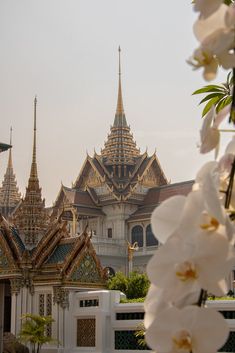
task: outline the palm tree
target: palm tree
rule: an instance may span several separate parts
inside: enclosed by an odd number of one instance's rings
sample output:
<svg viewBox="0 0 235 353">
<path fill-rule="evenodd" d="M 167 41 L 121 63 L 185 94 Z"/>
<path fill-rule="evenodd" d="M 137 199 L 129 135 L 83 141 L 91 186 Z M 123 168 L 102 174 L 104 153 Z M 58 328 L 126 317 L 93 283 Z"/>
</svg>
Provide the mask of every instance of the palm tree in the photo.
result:
<svg viewBox="0 0 235 353">
<path fill-rule="evenodd" d="M 51 324 L 55 320 L 50 316 L 43 316 L 32 314 L 26 314 L 21 317 L 23 321 L 20 333 L 19 334 L 19 340 L 25 343 L 31 343 L 32 347 L 32 353 L 39 353 L 43 344 L 55 341 L 52 337 L 47 335 L 46 332 L 46 327 Z"/>
</svg>

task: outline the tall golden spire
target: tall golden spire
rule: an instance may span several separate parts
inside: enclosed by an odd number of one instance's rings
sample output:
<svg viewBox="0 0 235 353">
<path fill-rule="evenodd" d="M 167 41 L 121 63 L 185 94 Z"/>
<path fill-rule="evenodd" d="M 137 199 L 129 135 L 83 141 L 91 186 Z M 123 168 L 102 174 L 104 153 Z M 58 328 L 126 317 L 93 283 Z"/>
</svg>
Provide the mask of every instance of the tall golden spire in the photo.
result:
<svg viewBox="0 0 235 353">
<path fill-rule="evenodd" d="M 26 189 L 25 197 L 22 201 L 20 207 L 16 210 L 15 215 L 15 223 L 19 230 L 22 238 L 25 244 L 29 248 L 35 247 L 38 242 L 42 237 L 48 224 L 48 217 L 46 212 L 44 200 L 42 200 L 41 189 L 39 185 L 39 181 L 37 173 L 36 152 L 36 113 L 37 99 L 35 96 L 34 103 L 34 118 L 33 151 L 31 168 L 29 180 Z"/>
<path fill-rule="evenodd" d="M 37 171 L 36 154 L 36 114 L 37 102 L 37 98 L 35 95 L 34 104 L 34 126 L 33 143 L 33 147 L 32 162 L 31 166 L 30 179 L 33 180 L 38 179 Z"/>
<path fill-rule="evenodd" d="M 4 179 L 2 183 L 2 187 L 0 189 L 0 212 L 6 217 L 10 216 L 10 214 L 14 211 L 15 207 L 19 204 L 21 196 L 18 189 L 16 180 L 15 175 L 13 170 L 12 155 L 12 150 L 10 147 L 9 152 L 8 163 L 5 175 L 4 174 Z M 10 129 L 10 145 L 12 145 L 12 126 Z"/>
<path fill-rule="evenodd" d="M 121 78 L 121 50 L 120 45 L 118 49 L 119 55 L 119 75 L 118 92 L 118 96 L 117 105 L 116 114 L 124 114 L 124 110 L 123 103 L 122 95 Z"/>
<path fill-rule="evenodd" d="M 8 166 L 8 168 L 13 168 L 12 157 L 12 148 L 10 148 L 9 151 Z M 12 126 L 10 129 L 10 145 L 12 145 Z"/>
<path fill-rule="evenodd" d="M 118 49 L 119 57 L 119 71 L 118 90 L 118 94 L 117 105 L 114 123 L 113 126 L 116 127 L 126 127 L 127 125 L 127 123 L 124 111 L 122 95 L 121 75 L 121 50 L 120 45 Z"/>
<path fill-rule="evenodd" d="M 118 50 L 119 54 L 119 71 L 118 92 L 118 96 L 116 112 L 113 126 L 111 126 L 111 130 L 107 140 L 104 145 L 104 149 L 101 150 L 101 156 L 103 157 L 103 161 L 106 166 L 110 166 L 113 170 L 114 175 L 118 174 L 119 178 L 123 177 L 126 178 L 128 174 L 127 167 L 130 166 L 135 166 L 136 160 L 140 155 L 140 150 L 136 146 L 136 144 L 130 131 L 130 128 L 127 124 L 123 104 L 122 94 L 121 77 L 121 49 L 119 46 Z"/>
</svg>

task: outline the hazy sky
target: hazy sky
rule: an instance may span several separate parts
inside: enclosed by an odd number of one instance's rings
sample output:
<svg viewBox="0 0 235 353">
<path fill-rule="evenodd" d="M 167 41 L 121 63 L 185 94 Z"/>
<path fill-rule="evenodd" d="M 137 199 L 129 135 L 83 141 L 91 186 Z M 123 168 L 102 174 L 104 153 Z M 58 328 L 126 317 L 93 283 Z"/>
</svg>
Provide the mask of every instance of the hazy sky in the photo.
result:
<svg viewBox="0 0 235 353">
<path fill-rule="evenodd" d="M 99 152 L 105 141 L 114 117 L 116 107 L 118 76 L 118 45 L 122 47 L 122 82 L 124 106 L 127 120 L 130 125 L 136 141 L 143 153 L 148 145 L 148 151 L 151 155 L 156 148 L 157 154 L 166 175 L 173 183 L 194 178 L 196 172 L 205 159 L 197 152 L 198 132 L 201 124 L 200 117 L 201 108 L 197 106 L 199 98 L 192 97 L 191 92 L 205 84 L 199 72 L 193 72 L 186 62 L 196 45 L 192 32 L 192 26 L 195 16 L 191 8 L 191 1 L 129 0 L 0 0 L 0 109 L 1 125 L 0 142 L 8 142 L 10 126 L 13 126 L 13 164 L 19 188 L 24 194 L 29 175 L 32 149 L 33 107 L 34 94 L 38 96 L 37 123 L 37 158 L 40 183 L 47 205 L 51 204 L 56 198 L 62 181 L 64 185 L 70 186 L 77 177 L 86 157 L 86 153 L 93 154 L 94 148 Z M 1 153 L 0 158 L 0 180 L 2 181 L 6 168 L 8 153 Z"/>
</svg>

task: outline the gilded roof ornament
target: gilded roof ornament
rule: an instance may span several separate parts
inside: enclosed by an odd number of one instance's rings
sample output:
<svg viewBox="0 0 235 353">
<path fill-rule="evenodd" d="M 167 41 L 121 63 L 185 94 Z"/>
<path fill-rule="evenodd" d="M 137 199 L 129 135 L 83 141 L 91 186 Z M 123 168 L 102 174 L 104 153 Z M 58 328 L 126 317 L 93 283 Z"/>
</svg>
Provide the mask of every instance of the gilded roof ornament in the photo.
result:
<svg viewBox="0 0 235 353">
<path fill-rule="evenodd" d="M 12 149 L 10 148 L 9 150 L 9 154 L 7 167 L 3 182 L 2 181 L 2 186 L 0 189 L 0 212 L 6 217 L 10 216 L 10 215 L 14 210 L 19 203 L 21 198 L 21 195 L 17 186 L 17 184 L 15 176 L 13 169 L 12 156 Z M 12 126 L 10 129 L 10 145 L 12 145 Z"/>
<path fill-rule="evenodd" d="M 29 248 L 35 247 L 43 235 L 47 227 L 49 221 L 48 216 L 46 212 L 44 200 L 42 199 L 37 170 L 36 155 L 36 123 L 37 103 L 37 99 L 35 95 L 34 104 L 34 116 L 33 139 L 33 147 L 31 168 L 30 175 L 28 183 L 28 187 L 26 189 L 25 197 L 22 202 L 22 203 L 15 213 L 15 222 L 20 232 L 20 234 L 24 241 L 25 245 Z"/>
<path fill-rule="evenodd" d="M 110 130 L 110 134 L 108 134 L 107 142 L 105 142 L 105 147 L 101 151 L 101 155 L 103 159 L 105 165 L 118 166 L 118 168 L 112 171 L 117 174 L 119 178 L 123 176 L 126 177 L 127 175 L 127 170 L 120 167 L 123 166 L 134 165 L 136 158 L 140 156 L 140 152 L 136 145 L 135 141 L 133 140 L 133 136 L 130 131 L 130 126 L 128 126 L 125 115 L 123 104 L 122 94 L 121 75 L 121 49 L 119 46 L 118 50 L 119 56 L 118 68 L 119 66 L 118 94 L 117 105 L 114 123 Z"/>
</svg>

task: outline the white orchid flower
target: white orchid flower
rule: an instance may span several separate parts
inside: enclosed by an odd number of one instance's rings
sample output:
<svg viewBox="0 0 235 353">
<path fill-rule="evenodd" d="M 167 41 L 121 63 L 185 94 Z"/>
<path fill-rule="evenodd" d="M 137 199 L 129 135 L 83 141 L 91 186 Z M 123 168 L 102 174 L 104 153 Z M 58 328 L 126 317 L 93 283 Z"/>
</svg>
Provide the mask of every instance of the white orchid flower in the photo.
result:
<svg viewBox="0 0 235 353">
<path fill-rule="evenodd" d="M 176 302 L 183 298 L 187 295 L 191 293 L 199 292 L 201 288 L 215 295 L 220 296 L 225 294 L 227 290 L 222 281 L 231 269 L 234 262 L 233 248 L 229 244 L 226 238 L 216 234 L 211 235 L 209 232 L 206 237 L 202 230 L 196 237 L 187 239 L 183 241 L 181 237 L 176 234 L 169 238 L 165 244 L 157 252 L 150 260 L 147 267 L 147 273 L 151 282 L 156 285 L 164 291 L 165 301 Z"/>
<path fill-rule="evenodd" d="M 144 325 L 146 329 L 151 325 L 155 318 L 158 313 L 172 306 L 171 305 L 170 303 L 165 301 L 164 295 L 164 291 L 160 288 L 153 284 L 151 284 L 146 297 L 144 304 L 145 313 L 144 320 Z"/>
<path fill-rule="evenodd" d="M 210 231 L 210 234 L 217 233 L 223 237 L 227 237 L 230 240 L 227 236 L 227 231 L 226 226 L 230 221 L 221 202 L 217 186 L 217 177 L 210 173 L 210 167 L 213 172 L 214 162 L 213 164 L 205 167 L 198 175 L 196 179 L 197 190 L 189 193 L 187 197 L 180 195 L 174 196 L 165 201 L 154 210 L 151 219 L 151 224 L 154 235 L 163 245 L 171 235 L 177 232 L 182 239 L 193 236 L 202 230 L 206 233 Z M 208 170 L 206 174 L 206 169 Z"/>
<path fill-rule="evenodd" d="M 177 301 L 166 301 L 164 290 L 158 287 L 154 284 L 151 284 L 149 288 L 148 293 L 145 299 L 144 306 L 145 312 L 144 321 L 144 325 L 146 329 L 148 329 L 159 314 L 159 313 L 168 308 L 170 308 L 173 306 L 180 308 L 184 307 L 185 305 L 189 305 L 197 303 L 200 293 L 200 291 L 192 293 L 187 294 L 189 295 L 184 296 L 184 298 Z"/>
<path fill-rule="evenodd" d="M 227 29 L 228 27 L 226 21 L 226 14 L 228 10 L 228 6 L 223 4 L 212 14 L 212 15 L 207 18 L 200 17 L 194 24 L 193 29 L 195 35 L 198 41 L 201 43 L 209 36 L 219 29 Z"/>
<path fill-rule="evenodd" d="M 200 153 L 204 154 L 209 152 L 215 149 L 215 157 L 217 157 L 219 147 L 220 137 L 219 126 L 227 116 L 229 114 L 231 107 L 230 103 L 229 105 L 225 106 L 218 114 L 216 114 L 215 107 L 213 105 L 203 120 L 202 128 L 201 128 L 200 132 L 201 142 L 200 149 Z"/>
<path fill-rule="evenodd" d="M 213 80 L 216 76 L 219 64 L 217 59 L 213 53 L 206 48 L 205 49 L 201 47 L 194 51 L 193 56 L 186 62 L 189 64 L 193 67 L 194 70 L 196 70 L 203 67 L 204 68 L 203 72 L 203 76 L 205 80 L 209 81 Z"/>
<path fill-rule="evenodd" d="M 213 105 L 212 107 L 205 117 L 203 121 L 202 127 L 200 131 L 201 142 L 200 149 L 200 153 L 204 154 L 209 152 L 216 148 L 219 144 L 220 140 L 220 134 L 218 130 L 214 125 L 215 113 L 215 108 Z"/>
<path fill-rule="evenodd" d="M 159 353 L 216 353 L 218 349 L 222 347 L 228 337 L 229 331 L 228 326 L 222 315 L 212 309 L 200 308 L 193 306 L 188 306 L 181 310 L 173 307 L 160 313 L 152 324 L 148 329 L 145 336 L 148 345 L 153 349 Z"/>
<path fill-rule="evenodd" d="M 194 3 L 194 11 L 199 12 L 200 12 L 200 17 L 205 18 L 209 17 L 211 15 L 216 11 L 217 11 L 223 2 L 223 0 L 195 0 Z"/>
<path fill-rule="evenodd" d="M 234 4 L 230 5 L 229 7 L 223 4 L 222 4 L 210 16 L 202 16 L 195 22 L 194 27 L 194 32 L 196 37 L 201 44 L 200 52 L 210 53 L 209 67 L 208 65 L 208 61 L 205 60 L 205 62 L 201 61 L 202 64 L 205 68 L 210 69 L 208 74 L 204 73 L 204 78 L 207 80 L 214 79 L 216 72 L 215 67 L 213 68 L 212 64 L 216 58 L 218 63 L 224 68 L 227 69 L 231 68 L 235 66 L 235 55 L 230 50 L 234 48 L 235 42 L 235 33 L 234 29 L 235 21 L 235 9 Z M 215 0 L 213 0 L 215 4 L 214 3 L 215 8 L 217 6 Z"/>
</svg>

